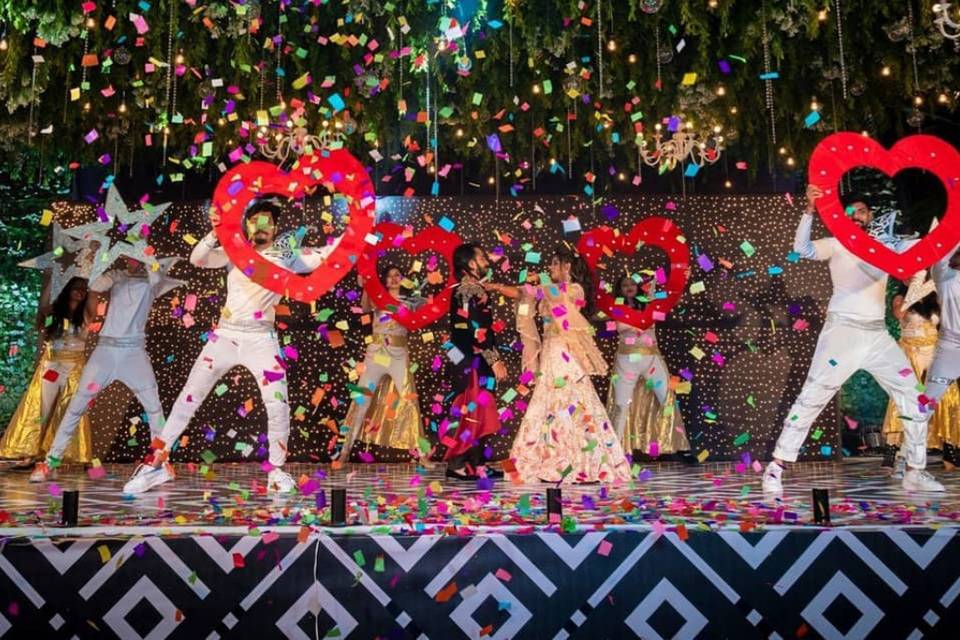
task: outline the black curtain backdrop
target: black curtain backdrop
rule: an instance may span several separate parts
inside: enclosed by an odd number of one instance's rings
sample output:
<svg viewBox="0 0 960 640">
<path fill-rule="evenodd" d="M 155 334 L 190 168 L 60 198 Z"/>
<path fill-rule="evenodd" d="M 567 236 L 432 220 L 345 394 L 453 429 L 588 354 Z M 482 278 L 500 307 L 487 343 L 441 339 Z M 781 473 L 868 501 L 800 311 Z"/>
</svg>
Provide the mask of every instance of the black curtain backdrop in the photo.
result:
<svg viewBox="0 0 960 640">
<path fill-rule="evenodd" d="M 603 223 L 625 230 L 651 214 L 671 217 L 683 228 L 693 256 L 687 293 L 656 331 L 672 373 L 692 381 L 690 393 L 678 395 L 690 442 L 702 461 L 769 457 L 782 422 L 803 381 L 825 313 L 830 286 L 826 264 L 795 260 L 789 253 L 800 211 L 783 196 L 639 196 L 615 198 L 597 205 L 577 196 L 495 201 L 491 198 L 384 198 L 378 202 L 378 219 L 413 225 L 415 231 L 448 217 L 461 237 L 504 255 L 510 269 L 496 268 L 500 280 L 515 283 L 520 269 L 544 270 L 552 248 L 565 241 L 575 244 L 580 232 L 565 233 L 561 221 L 575 215 L 583 231 Z M 328 461 L 334 434 L 349 405 L 348 374 L 363 356 L 365 331 L 356 312 L 359 291 L 353 271 L 332 291 L 311 305 L 283 300 L 278 322 L 281 344 L 295 346 L 298 356 L 288 370 L 292 425 L 289 449 L 293 461 Z M 203 335 L 217 319 L 224 296 L 225 270 L 199 270 L 183 261 L 172 272 L 189 283 L 156 302 L 148 329 L 148 349 L 153 360 L 165 413 L 169 411 L 203 345 Z M 203 404 L 188 429 L 189 443 L 174 459 L 179 461 L 258 460 L 265 458 L 266 418 L 253 375 L 235 368 Z M 105 462 L 132 461 L 148 451 L 147 427 L 139 424 L 141 408 L 127 389 L 116 383 L 103 392 L 91 410 L 98 456 Z M 437 426 L 443 418 L 450 389 L 443 345 L 446 320 L 410 335 L 421 412 L 427 434 L 435 443 Z M 153 226 L 151 240 L 160 255 L 190 255 L 190 239 L 205 235 L 207 202 L 175 202 Z M 840 455 L 836 408 L 832 402 L 816 423 L 803 455 L 817 460 Z M 521 371 L 512 305 L 505 301 L 496 308 L 505 328 L 498 334 L 511 374 L 498 396 L 515 384 Z M 307 244 L 323 242 L 317 234 L 323 203 L 319 198 L 288 209 L 280 224 L 286 230 L 308 226 Z M 665 265 L 663 254 L 645 247 L 632 260 L 610 259 L 607 272 L 639 271 Z M 506 421 L 494 448 L 496 459 L 506 458 L 522 415 L 511 403 L 513 417 Z M 55 207 L 61 223 L 68 226 L 93 219 L 93 208 L 62 204 Z M 611 363 L 617 340 L 598 320 L 598 341 Z M 408 459 L 404 452 L 372 451 L 380 460 Z M 391 252 L 389 259 L 408 269 L 414 258 Z M 524 263 L 529 251 L 542 254 L 542 264 Z M 594 379 L 599 394 L 606 399 L 608 380 Z M 188 311 L 190 293 L 197 297 L 193 312 Z M 819 222 L 813 236 L 826 234 Z"/>
</svg>

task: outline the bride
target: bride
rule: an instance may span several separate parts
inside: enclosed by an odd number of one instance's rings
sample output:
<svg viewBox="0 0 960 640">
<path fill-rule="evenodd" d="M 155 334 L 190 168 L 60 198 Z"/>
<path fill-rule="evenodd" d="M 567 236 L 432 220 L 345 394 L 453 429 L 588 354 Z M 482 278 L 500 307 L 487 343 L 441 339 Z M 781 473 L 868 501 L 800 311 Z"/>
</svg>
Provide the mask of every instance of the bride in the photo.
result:
<svg viewBox="0 0 960 640">
<path fill-rule="evenodd" d="M 512 298 L 518 298 L 517 327 L 523 342 L 523 369 L 527 384 L 536 384 L 511 451 L 511 458 L 521 479 L 525 482 L 537 481 L 586 483 L 623 481 L 630 479 L 630 468 L 610 420 L 589 376 L 606 374 L 608 368 L 593 339 L 593 329 L 587 319 L 592 303 L 590 274 L 584 261 L 563 246 L 554 251 L 549 267 L 550 281 L 536 286 L 511 287 L 493 283 L 485 285 L 491 290 Z M 536 315 L 542 319 L 543 337 L 537 329 Z"/>
</svg>

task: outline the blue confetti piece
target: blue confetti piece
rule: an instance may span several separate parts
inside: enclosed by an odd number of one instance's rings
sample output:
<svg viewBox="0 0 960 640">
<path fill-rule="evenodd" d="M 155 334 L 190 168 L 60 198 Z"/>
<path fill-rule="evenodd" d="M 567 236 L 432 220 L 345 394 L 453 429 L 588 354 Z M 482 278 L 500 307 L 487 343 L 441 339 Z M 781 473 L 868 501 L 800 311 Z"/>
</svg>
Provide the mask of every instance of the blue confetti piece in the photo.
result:
<svg viewBox="0 0 960 640">
<path fill-rule="evenodd" d="M 773 265 L 768 268 L 768 274 L 772 276 L 781 275 L 783 272 L 783 268 L 777 265 Z"/>
<path fill-rule="evenodd" d="M 821 114 L 817 111 L 812 111 L 805 117 L 804 124 L 805 128 L 810 128 L 812 127 L 821 120 Z"/>
<path fill-rule="evenodd" d="M 700 169 L 699 165 L 695 163 L 689 163 L 686 168 L 684 172 L 685 177 L 692 178 L 696 176 Z"/>
<path fill-rule="evenodd" d="M 454 228 L 455 224 L 452 220 L 445 216 L 444 216 L 438 221 L 438 225 L 447 232 L 451 232 Z"/>
<path fill-rule="evenodd" d="M 335 112 L 339 112 L 345 108 L 345 103 L 339 93 L 334 93 L 327 98 L 327 102 L 332 106 Z"/>
<path fill-rule="evenodd" d="M 775 71 L 761 74 L 759 76 L 760 79 L 765 81 L 768 80 L 772 80 L 779 79 L 779 73 Z"/>
</svg>

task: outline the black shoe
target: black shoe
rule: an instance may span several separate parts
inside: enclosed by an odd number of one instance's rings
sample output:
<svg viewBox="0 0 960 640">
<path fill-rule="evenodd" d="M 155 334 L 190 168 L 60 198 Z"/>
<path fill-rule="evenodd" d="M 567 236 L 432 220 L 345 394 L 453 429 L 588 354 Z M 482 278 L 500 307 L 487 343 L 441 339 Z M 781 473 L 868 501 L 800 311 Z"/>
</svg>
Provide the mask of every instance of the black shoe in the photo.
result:
<svg viewBox="0 0 960 640">
<path fill-rule="evenodd" d="M 491 466 L 484 466 L 483 469 L 484 469 L 486 478 L 491 479 L 502 479 L 505 475 L 503 471 L 495 468 Z"/>
<path fill-rule="evenodd" d="M 470 482 L 474 482 L 477 480 L 477 476 L 464 473 L 458 473 L 448 468 L 445 473 L 445 477 L 459 481 Z"/>
</svg>

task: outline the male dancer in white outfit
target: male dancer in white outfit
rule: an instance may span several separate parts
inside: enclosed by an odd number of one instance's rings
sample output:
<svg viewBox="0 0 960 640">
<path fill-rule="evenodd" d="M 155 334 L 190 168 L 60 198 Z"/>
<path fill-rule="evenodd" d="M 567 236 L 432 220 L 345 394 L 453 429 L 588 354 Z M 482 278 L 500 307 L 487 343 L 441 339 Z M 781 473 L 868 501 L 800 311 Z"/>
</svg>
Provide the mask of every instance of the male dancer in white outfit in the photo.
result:
<svg viewBox="0 0 960 640">
<path fill-rule="evenodd" d="M 960 376 L 960 246 L 953 253 L 933 265 L 931 272 L 940 299 L 941 317 L 939 336 L 933 361 L 927 373 L 924 395 L 928 401 L 927 411 L 931 414 L 948 387 Z"/>
<path fill-rule="evenodd" d="M 823 194 L 815 185 L 807 188 L 808 204 L 796 232 L 794 251 L 803 258 L 829 262 L 833 291 L 827 310 L 827 319 L 821 331 L 805 384 L 786 419 L 770 463 L 763 474 L 762 482 L 764 493 L 781 494 L 784 462 L 794 462 L 813 422 L 847 379 L 859 368 L 870 373 L 896 404 L 904 426 L 904 445 L 902 449 L 908 468 L 902 480 L 904 489 L 918 491 L 943 491 L 944 487 L 925 471 L 928 414 L 921 409 L 917 379 L 906 356 L 886 329 L 885 320 L 887 274 L 859 259 L 833 237 L 810 241 L 810 235 L 815 207 L 814 200 Z M 873 214 L 862 198 L 849 198 L 853 220 L 864 229 L 873 221 Z M 891 243 L 891 248 L 900 252 L 910 246 L 904 241 Z"/>
<path fill-rule="evenodd" d="M 65 413 L 45 462 L 37 465 L 29 479 L 34 482 L 46 481 L 60 463 L 60 459 L 68 446 L 89 403 L 105 388 L 114 381 L 121 381 L 134 393 L 146 412 L 152 439 L 159 433 L 164 420 L 155 377 L 145 346 L 145 330 L 153 300 L 183 283 L 166 277 L 165 272 L 177 259 L 164 259 L 158 271 L 133 259 L 127 259 L 126 269 L 111 269 L 89 284 L 90 293 L 103 294 L 109 292 L 109 304 L 96 347 L 84 367 L 76 392 Z"/>
<path fill-rule="evenodd" d="M 285 369 L 275 330 L 275 306 L 282 296 L 259 285 L 232 264 L 224 249 L 217 246 L 217 235 L 213 230 L 193 248 L 190 259 L 192 265 L 204 268 L 228 268 L 226 299 L 216 330 L 212 331 L 170 413 L 168 420 L 159 438 L 164 448 L 155 453 L 151 464 L 141 465 L 124 487 L 123 494 L 130 495 L 141 493 L 174 478 L 173 470 L 167 459 L 193 416 L 217 381 L 233 367 L 239 365 L 245 367 L 256 377 L 267 415 L 270 471 L 268 477 L 268 489 L 288 494 L 296 485 L 293 478 L 282 470 L 286 457 L 290 426 Z M 307 273 L 318 267 L 335 248 L 336 242 L 321 249 L 302 248 L 292 252 L 274 246 L 279 207 L 271 202 L 257 205 L 247 220 L 247 235 L 264 258 L 291 271 Z M 214 228 L 220 224 L 219 214 L 211 210 L 210 219 Z"/>
</svg>

